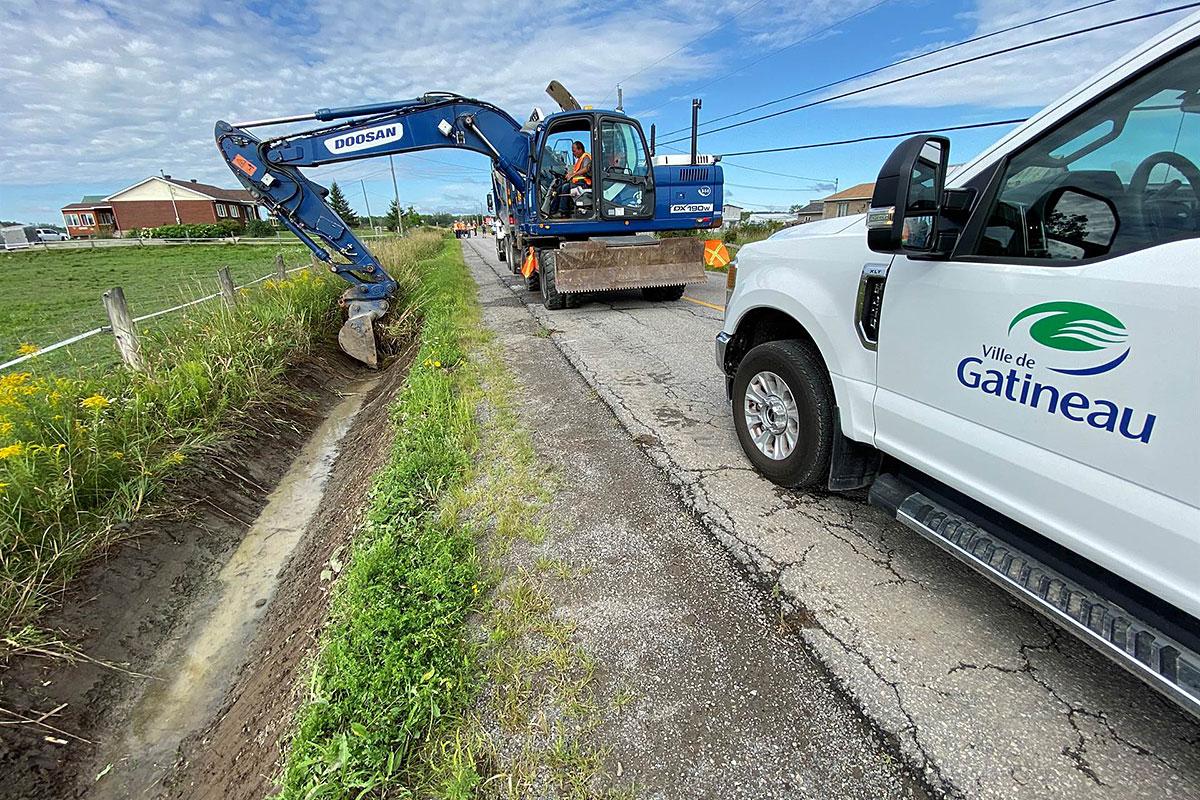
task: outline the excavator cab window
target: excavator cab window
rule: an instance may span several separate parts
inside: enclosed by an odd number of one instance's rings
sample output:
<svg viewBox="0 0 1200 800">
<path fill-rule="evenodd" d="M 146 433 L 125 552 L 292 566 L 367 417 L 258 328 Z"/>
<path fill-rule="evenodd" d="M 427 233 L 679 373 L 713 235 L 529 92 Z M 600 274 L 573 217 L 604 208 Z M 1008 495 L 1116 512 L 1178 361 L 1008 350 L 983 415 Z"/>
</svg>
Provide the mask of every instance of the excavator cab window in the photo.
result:
<svg viewBox="0 0 1200 800">
<path fill-rule="evenodd" d="M 589 155 L 593 152 L 591 129 L 592 119 L 589 115 L 553 121 L 543 139 L 538 168 L 538 207 L 544 219 L 587 219 L 595 217 L 591 188 L 579 187 L 581 191 L 571 192 L 571 187 L 566 185 L 566 176 L 576 162 L 571 148 L 575 141 L 581 141 Z"/>
<path fill-rule="evenodd" d="M 641 129 L 629 120 L 614 118 L 602 118 L 599 129 L 600 148 L 599 159 L 601 216 L 605 218 L 648 218 L 653 215 L 654 205 L 653 171 Z"/>
</svg>

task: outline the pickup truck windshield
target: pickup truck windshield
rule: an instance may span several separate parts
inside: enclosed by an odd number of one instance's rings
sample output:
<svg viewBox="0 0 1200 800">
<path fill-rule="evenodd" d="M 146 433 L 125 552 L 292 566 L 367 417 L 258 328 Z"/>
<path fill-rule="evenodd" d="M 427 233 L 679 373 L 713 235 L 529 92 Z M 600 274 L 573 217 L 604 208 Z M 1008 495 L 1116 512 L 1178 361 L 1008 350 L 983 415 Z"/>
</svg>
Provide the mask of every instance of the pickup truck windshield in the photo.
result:
<svg viewBox="0 0 1200 800">
<path fill-rule="evenodd" d="M 1200 236 L 1200 68 L 1200 49 L 1193 47 L 1154 66 L 1042 136 L 1010 159 L 1004 170 L 998 193 L 992 200 L 984 230 L 970 255 L 1062 261 L 1075 261 L 1130 252 L 1167 241 Z"/>
</svg>

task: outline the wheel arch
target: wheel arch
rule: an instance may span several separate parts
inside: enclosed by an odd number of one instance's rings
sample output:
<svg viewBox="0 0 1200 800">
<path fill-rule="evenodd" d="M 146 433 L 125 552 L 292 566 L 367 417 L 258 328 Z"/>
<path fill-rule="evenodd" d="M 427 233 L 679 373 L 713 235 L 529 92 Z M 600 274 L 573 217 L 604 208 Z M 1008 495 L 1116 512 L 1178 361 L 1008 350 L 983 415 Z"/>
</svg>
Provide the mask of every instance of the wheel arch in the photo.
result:
<svg viewBox="0 0 1200 800">
<path fill-rule="evenodd" d="M 787 312 L 773 306 L 758 306 L 748 310 L 739 319 L 725 351 L 725 373 L 731 376 L 735 373 L 742 359 L 754 347 L 771 341 L 788 340 L 798 340 L 810 347 L 819 358 L 828 373 L 829 366 L 821 347 L 805 325 Z"/>
</svg>

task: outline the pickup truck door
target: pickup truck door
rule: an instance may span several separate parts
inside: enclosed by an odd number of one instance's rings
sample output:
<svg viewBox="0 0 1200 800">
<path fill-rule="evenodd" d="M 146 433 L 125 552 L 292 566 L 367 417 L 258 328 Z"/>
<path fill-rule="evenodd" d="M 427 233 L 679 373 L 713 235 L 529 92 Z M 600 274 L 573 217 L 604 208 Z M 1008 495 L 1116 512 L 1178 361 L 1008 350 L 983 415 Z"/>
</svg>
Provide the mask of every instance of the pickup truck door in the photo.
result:
<svg viewBox="0 0 1200 800">
<path fill-rule="evenodd" d="M 1134 78 L 999 163 L 951 260 L 935 261 L 896 257 L 887 276 L 878 343 L 877 446 L 1189 611 L 1200 615 L 1200 466 L 1200 428 L 1196 422 L 1200 399 L 1200 177 L 1200 114 L 1188 109 L 1177 85 L 1200 86 L 1200 56 L 1193 50 Z"/>
</svg>

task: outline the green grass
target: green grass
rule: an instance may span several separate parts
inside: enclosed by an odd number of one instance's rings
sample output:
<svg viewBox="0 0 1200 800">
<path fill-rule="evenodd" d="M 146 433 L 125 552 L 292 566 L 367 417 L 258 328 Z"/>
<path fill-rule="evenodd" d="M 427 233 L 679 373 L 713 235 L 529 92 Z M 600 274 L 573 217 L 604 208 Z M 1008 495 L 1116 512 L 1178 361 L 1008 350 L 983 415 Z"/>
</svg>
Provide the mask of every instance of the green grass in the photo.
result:
<svg viewBox="0 0 1200 800">
<path fill-rule="evenodd" d="M 405 785 L 411 757 L 446 715 L 456 713 L 470 696 L 474 670 L 463 632 L 464 622 L 480 591 L 474 532 L 440 508 L 440 501 L 463 483 L 470 469 L 477 436 L 472 372 L 467 363 L 467 333 L 477 313 L 472 301 L 472 286 L 455 241 L 439 241 L 439 254 L 422 264 L 419 293 L 423 325 L 419 350 L 392 412 L 398 434 L 388 462 L 374 480 L 364 527 L 357 535 L 350 563 L 339 580 L 310 683 L 311 698 L 300 714 L 284 772 L 283 798 L 356 797 L 392 785 Z M 380 250 L 386 265 L 400 274 L 396 246 Z"/>
<path fill-rule="evenodd" d="M 216 272 L 221 266 L 229 266 L 236 285 L 272 272 L 275 253 L 282 252 L 289 267 L 309 262 L 308 250 L 293 243 L 287 246 L 261 245 L 196 245 L 128 247 L 0 253 L 0 282 L 5 300 L 0 306 L 0 363 L 16 356 L 22 343 L 44 346 L 107 323 L 100 293 L 115 286 L 121 286 L 134 317 L 217 291 Z M 116 350 L 110 336 L 102 335 L 43 357 L 58 368 L 106 366 L 116 362 Z"/>
<path fill-rule="evenodd" d="M 541 465 L 512 405 L 517 386 L 480 321 L 473 285 L 454 240 L 448 239 L 438 256 L 420 265 L 415 293 L 423 319 L 419 352 L 393 410 L 397 434 L 390 458 L 373 483 L 365 525 L 357 534 L 349 564 L 335 588 L 329 624 L 323 634 L 284 767 L 281 798 L 449 798 L 554 796 L 587 798 L 631 796 L 604 788 L 606 753 L 587 743 L 605 710 L 619 707 L 596 697 L 593 660 L 574 643 L 574 624 L 556 617 L 547 585 L 575 574 L 570 564 L 548 558 L 534 559 L 532 571 L 511 565 L 514 547 L 536 547 L 549 536 L 540 514 L 553 489 L 553 479 Z M 396 257 L 384 261 L 396 273 Z"/>
<path fill-rule="evenodd" d="M 343 285 L 331 276 L 303 270 L 285 282 L 269 281 L 243 293 L 236 311 L 216 302 L 195 306 L 169 326 L 142 332 L 142 353 L 148 367 L 144 374 L 118 368 L 73 378 L 45 371 L 37 358 L 32 363 L 39 371 L 12 370 L 0 376 L 0 621 L 6 633 L 31 622 L 81 566 L 121 537 L 119 522 L 136 517 L 179 468 L 255 412 L 255 404 L 281 393 L 280 377 L 291 362 L 321 338 L 332 339 L 341 318 L 334 302 Z M 270 253 L 259 251 L 260 264 L 244 266 L 247 271 L 270 271 Z"/>
</svg>

